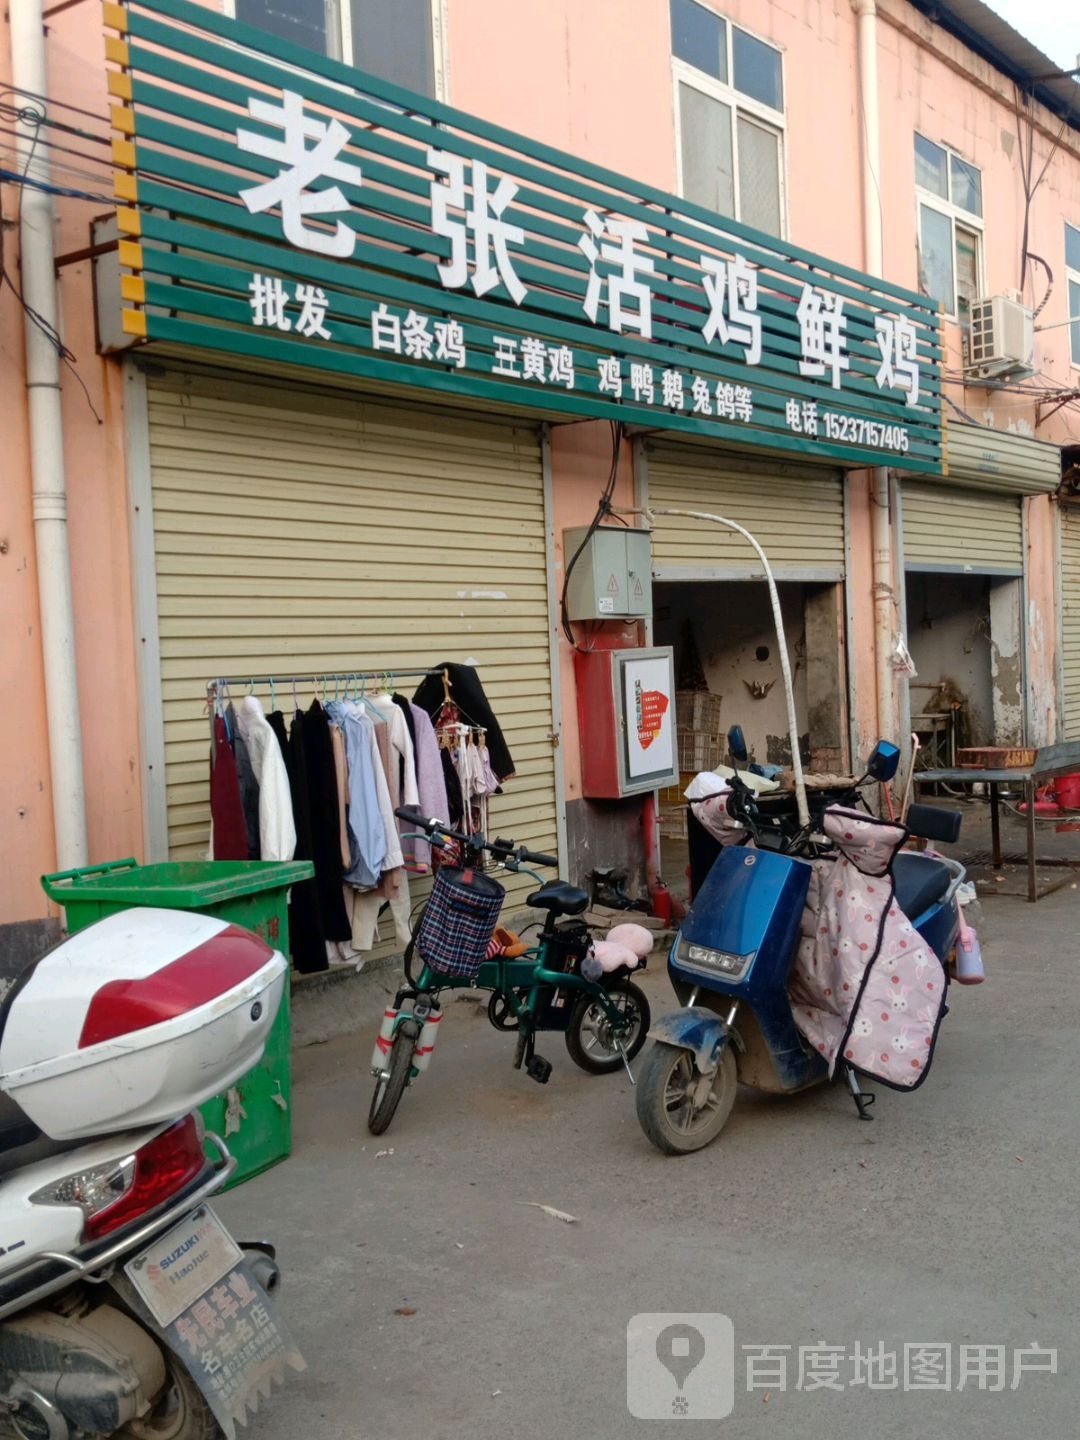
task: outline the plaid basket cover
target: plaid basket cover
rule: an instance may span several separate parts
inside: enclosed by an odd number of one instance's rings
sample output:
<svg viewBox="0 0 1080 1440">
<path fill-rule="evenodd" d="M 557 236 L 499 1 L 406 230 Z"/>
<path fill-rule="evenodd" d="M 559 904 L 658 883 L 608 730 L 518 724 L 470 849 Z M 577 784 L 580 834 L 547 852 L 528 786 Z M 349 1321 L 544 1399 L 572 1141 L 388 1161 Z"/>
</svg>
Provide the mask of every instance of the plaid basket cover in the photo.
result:
<svg viewBox="0 0 1080 1440">
<path fill-rule="evenodd" d="M 480 871 L 443 867 L 438 872 L 416 936 L 420 956 L 432 968 L 446 975 L 468 978 L 474 977 L 485 959 L 505 897 L 504 887 Z"/>
</svg>

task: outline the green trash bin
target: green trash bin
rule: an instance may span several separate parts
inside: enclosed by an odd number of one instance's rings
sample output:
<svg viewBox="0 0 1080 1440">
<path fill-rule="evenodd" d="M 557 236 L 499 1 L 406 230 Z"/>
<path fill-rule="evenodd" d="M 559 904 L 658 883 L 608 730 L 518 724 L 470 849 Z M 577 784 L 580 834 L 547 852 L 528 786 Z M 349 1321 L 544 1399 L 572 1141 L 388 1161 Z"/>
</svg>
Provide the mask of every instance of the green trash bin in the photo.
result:
<svg viewBox="0 0 1080 1440">
<path fill-rule="evenodd" d="M 132 907 L 155 907 L 202 912 L 252 930 L 289 958 L 287 894 L 289 887 L 314 875 L 312 862 L 196 861 L 140 865 L 131 858 L 101 866 L 82 868 L 41 877 L 47 896 L 65 909 L 68 933 L 74 934 L 97 921 Z M 261 1062 L 226 1093 L 207 1102 L 201 1109 L 207 1129 L 224 1137 L 238 1162 L 232 1187 L 286 1158 L 291 1150 L 291 1034 L 288 985 Z"/>
</svg>

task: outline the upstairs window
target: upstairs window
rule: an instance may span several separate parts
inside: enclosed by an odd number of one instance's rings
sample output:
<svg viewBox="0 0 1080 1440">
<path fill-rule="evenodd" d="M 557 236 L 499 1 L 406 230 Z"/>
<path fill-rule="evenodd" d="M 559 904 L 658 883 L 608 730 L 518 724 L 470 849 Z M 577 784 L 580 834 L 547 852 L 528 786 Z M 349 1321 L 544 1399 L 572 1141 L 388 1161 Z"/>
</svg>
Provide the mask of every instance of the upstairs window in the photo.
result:
<svg viewBox="0 0 1080 1440">
<path fill-rule="evenodd" d="M 1065 224 L 1065 249 L 1068 311 L 1066 318 L 1077 321 L 1069 326 L 1070 342 L 1070 357 L 1073 365 L 1080 367 L 1080 228 Z"/>
<path fill-rule="evenodd" d="M 680 193 L 690 201 L 774 235 L 783 234 L 785 213 L 783 145 L 785 125 L 782 55 L 778 49 L 733 24 L 697 0 L 670 0 L 679 182 Z"/>
<path fill-rule="evenodd" d="M 442 94 L 441 31 L 441 0 L 226 0 L 226 8 L 235 18 L 282 39 L 342 61 L 389 82 L 433 98 Z"/>
<path fill-rule="evenodd" d="M 968 329 L 971 303 L 982 291 L 983 237 L 982 172 L 947 148 L 915 134 L 915 151 L 920 289 L 943 304 L 946 315 Z"/>
</svg>

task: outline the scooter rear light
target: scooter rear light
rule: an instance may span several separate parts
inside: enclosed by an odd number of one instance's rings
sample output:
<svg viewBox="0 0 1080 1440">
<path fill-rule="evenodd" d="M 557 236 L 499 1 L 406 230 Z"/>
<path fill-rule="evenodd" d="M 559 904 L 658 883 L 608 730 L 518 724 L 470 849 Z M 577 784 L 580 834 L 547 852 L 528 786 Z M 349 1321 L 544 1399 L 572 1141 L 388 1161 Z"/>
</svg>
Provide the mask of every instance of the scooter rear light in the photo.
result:
<svg viewBox="0 0 1080 1440">
<path fill-rule="evenodd" d="M 128 1224 L 139 1220 L 180 1193 L 198 1177 L 209 1164 L 203 1151 L 201 1127 L 195 1115 L 188 1115 L 135 1153 L 133 1182 L 122 1197 L 88 1217 L 83 1238 L 88 1241 L 99 1239 Z"/>
<path fill-rule="evenodd" d="M 212 938 L 152 974 L 140 979 L 117 980 L 103 986 L 94 996 L 88 1009 L 78 1045 L 81 1049 L 154 1026 L 187 1013 L 214 1000 L 252 977 L 265 966 L 274 952 L 261 938 L 237 926 L 229 926 Z"/>
<path fill-rule="evenodd" d="M 77 1172 L 31 1195 L 31 1203 L 61 1206 L 79 1205 L 85 1216 L 83 1242 L 101 1239 L 126 1225 L 139 1220 L 181 1192 L 199 1176 L 208 1164 L 202 1146 L 203 1130 L 198 1116 L 190 1115 L 170 1127 L 133 1154 L 101 1166 Z"/>
</svg>

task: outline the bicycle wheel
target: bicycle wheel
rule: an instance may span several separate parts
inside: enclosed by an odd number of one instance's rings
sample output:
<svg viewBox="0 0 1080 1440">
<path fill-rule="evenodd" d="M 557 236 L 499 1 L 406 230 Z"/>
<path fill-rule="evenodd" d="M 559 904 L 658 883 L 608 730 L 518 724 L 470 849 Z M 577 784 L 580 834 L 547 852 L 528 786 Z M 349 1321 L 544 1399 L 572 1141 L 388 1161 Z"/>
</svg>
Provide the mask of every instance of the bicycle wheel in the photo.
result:
<svg viewBox="0 0 1080 1440">
<path fill-rule="evenodd" d="M 594 1074 L 612 1073 L 622 1067 L 624 1050 L 628 1061 L 634 1060 L 644 1044 L 651 1022 L 649 1002 L 643 991 L 633 982 L 625 980 L 612 987 L 608 995 L 629 1025 L 620 1037 L 622 1052 L 616 1043 L 611 1024 L 602 1006 L 590 996 L 584 995 L 576 1002 L 565 1036 L 566 1047 L 573 1061 L 586 1072 Z"/>
<path fill-rule="evenodd" d="M 412 1026 L 401 1025 L 392 1044 L 387 1071 L 378 1077 L 368 1116 L 368 1130 L 374 1135 L 382 1135 L 391 1124 L 411 1074 L 413 1055 L 417 1036 Z"/>
</svg>

